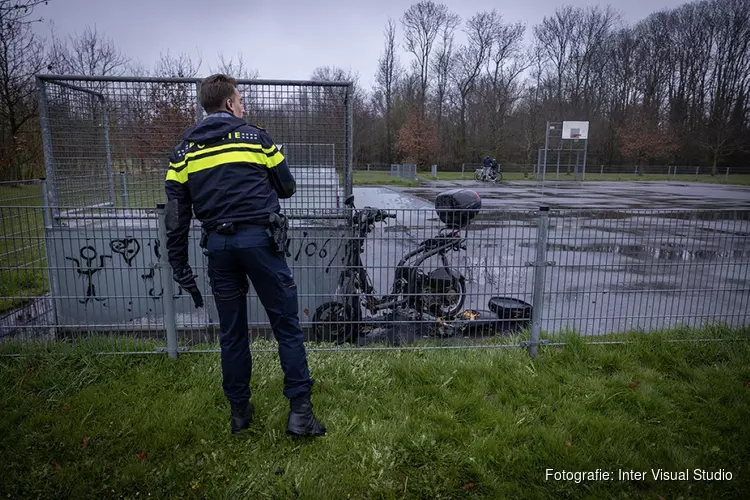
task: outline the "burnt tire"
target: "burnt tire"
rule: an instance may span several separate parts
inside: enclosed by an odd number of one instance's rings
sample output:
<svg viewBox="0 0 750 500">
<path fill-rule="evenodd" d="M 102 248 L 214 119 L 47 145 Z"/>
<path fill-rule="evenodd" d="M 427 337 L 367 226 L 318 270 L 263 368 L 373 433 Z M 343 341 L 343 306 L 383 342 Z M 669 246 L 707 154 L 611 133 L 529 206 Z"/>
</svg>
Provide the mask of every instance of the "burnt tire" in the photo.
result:
<svg viewBox="0 0 750 500">
<path fill-rule="evenodd" d="M 317 308 L 312 318 L 314 336 L 317 341 L 322 342 L 331 342 L 339 344 L 351 341 L 354 336 L 353 334 L 356 330 L 355 326 L 352 322 L 353 317 L 350 306 L 339 302 L 331 301 L 323 304 Z"/>
<path fill-rule="evenodd" d="M 444 293 L 452 293 L 457 298 L 453 301 L 448 303 L 444 303 L 430 311 L 429 312 L 434 315 L 446 319 L 453 319 L 462 310 L 466 297 L 466 286 L 464 277 L 462 276 L 459 278 L 454 280 L 450 288 Z"/>
</svg>

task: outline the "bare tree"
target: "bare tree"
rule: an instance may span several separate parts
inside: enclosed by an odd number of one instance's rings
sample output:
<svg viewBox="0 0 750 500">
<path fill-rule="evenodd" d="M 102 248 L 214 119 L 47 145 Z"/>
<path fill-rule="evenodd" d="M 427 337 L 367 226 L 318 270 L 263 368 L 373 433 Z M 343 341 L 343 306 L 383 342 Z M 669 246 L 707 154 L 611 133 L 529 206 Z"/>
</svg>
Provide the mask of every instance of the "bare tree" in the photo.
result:
<svg viewBox="0 0 750 500">
<path fill-rule="evenodd" d="M 451 72 L 454 81 L 459 95 L 460 137 L 459 154 L 466 157 L 466 115 L 468 98 L 475 88 L 475 83 L 487 61 L 494 38 L 494 30 L 497 18 L 497 13 L 493 11 L 476 14 L 468 21 L 465 29 L 468 39 L 467 44 L 460 47 L 456 54 L 455 63 Z"/>
<path fill-rule="evenodd" d="M 124 74 L 129 60 L 116 46 L 113 40 L 99 33 L 96 27 L 87 26 L 81 35 L 71 35 L 66 42 L 53 36 L 52 45 L 52 67 L 56 73 L 92 76 L 119 76 Z"/>
<path fill-rule="evenodd" d="M 489 118 L 490 141 L 494 150 L 499 150 L 504 140 L 502 133 L 505 120 L 509 115 L 514 105 L 521 97 L 522 85 L 516 83 L 519 77 L 532 63 L 532 59 L 523 50 L 523 39 L 525 32 L 525 26 L 520 23 L 508 24 L 504 23 L 501 16 L 494 14 L 491 20 L 492 41 L 487 60 L 487 90 L 484 96 L 484 101 Z"/>
<path fill-rule="evenodd" d="M 639 39 L 637 59 L 639 63 L 638 68 L 638 77 L 639 97 L 643 106 L 643 119 L 647 120 L 650 126 L 658 123 L 667 91 L 667 83 L 672 76 L 671 65 L 673 51 L 671 45 L 667 43 L 671 29 L 670 14 L 666 11 L 653 14 L 647 20 L 636 27 L 636 35 Z"/>
<path fill-rule="evenodd" d="M 565 6 L 557 9 L 552 17 L 544 17 L 541 23 L 533 28 L 534 36 L 542 54 L 552 67 L 549 71 L 551 85 L 554 90 L 554 95 L 559 112 L 562 112 L 563 101 L 565 97 L 564 92 L 565 78 L 571 64 L 570 59 L 571 51 L 575 42 L 575 28 L 580 22 L 582 11 L 569 6 Z"/>
<path fill-rule="evenodd" d="M 436 122 L 438 141 L 438 150 L 442 149 L 442 127 L 443 115 L 451 72 L 452 67 L 455 61 L 454 46 L 454 33 L 460 23 L 460 18 L 456 16 L 447 19 L 441 30 L 441 41 L 436 52 L 436 57 L 431 64 L 436 83 L 435 101 L 436 107 Z"/>
<path fill-rule="evenodd" d="M 572 112 L 584 115 L 594 112 L 600 103 L 597 98 L 597 94 L 602 87 L 602 78 L 607 60 L 603 55 L 602 48 L 606 46 L 611 34 L 612 28 L 619 19 L 619 15 L 609 6 L 602 8 L 597 5 L 582 12 L 575 18 L 579 21 L 574 26 L 574 34 L 573 43 L 570 49 L 570 70 L 569 89 Z"/>
<path fill-rule="evenodd" d="M 509 84 L 531 65 L 531 58 L 524 54 L 522 44 L 526 29 L 522 23 L 504 24 L 501 16 L 497 15 L 493 19 L 494 25 L 492 29 L 492 43 L 488 60 L 488 72 L 494 88 L 500 88 Z"/>
<path fill-rule="evenodd" d="M 3 28 L 10 29 L 11 25 L 16 26 L 28 26 L 33 23 L 42 21 L 42 18 L 34 17 L 34 9 L 41 4 L 47 5 L 49 0 L 0 0 L 0 20 L 4 24 Z"/>
<path fill-rule="evenodd" d="M 430 0 L 424 0 L 408 8 L 401 20 L 404 30 L 405 46 L 408 52 L 412 53 L 416 59 L 415 63 L 419 73 L 420 90 L 419 101 L 420 113 L 424 117 L 426 99 L 429 81 L 430 57 L 433 51 L 436 38 L 444 26 L 457 23 L 457 16 L 449 11 L 444 4 L 436 4 Z"/>
<path fill-rule="evenodd" d="M 26 167 L 39 155 L 39 150 L 31 145 L 32 139 L 29 129 L 37 112 L 34 78 L 46 65 L 43 44 L 35 37 L 30 24 L 42 20 L 34 16 L 34 7 L 46 2 L 34 0 L 0 0 L 0 177 L 7 179 L 22 179 L 30 169 Z"/>
<path fill-rule="evenodd" d="M 354 122 L 353 130 L 354 148 L 353 154 L 355 162 L 361 162 L 375 150 L 374 142 L 373 113 L 367 102 L 364 90 L 359 83 L 359 76 L 356 72 L 348 71 L 338 67 L 325 66 L 316 68 L 311 75 L 310 79 L 314 81 L 337 82 L 352 82 L 352 90 L 349 96 Z M 341 88 L 329 87 L 328 88 L 316 89 L 316 93 L 311 97 L 314 103 L 312 107 L 315 113 L 326 113 L 321 120 L 325 122 L 336 122 L 335 117 L 341 113 L 340 106 L 343 95 Z M 320 136 L 321 141 L 327 136 Z"/>
<path fill-rule="evenodd" d="M 716 175 L 718 162 L 724 157 L 741 148 L 742 143 L 736 131 L 741 126 L 742 116 L 747 105 L 747 93 L 750 82 L 750 6 L 746 1 L 736 0 L 715 0 L 712 4 L 712 18 L 715 33 L 712 70 L 710 74 L 709 117 L 706 126 L 704 146 L 711 155 L 712 175 Z"/>
<path fill-rule="evenodd" d="M 242 53 L 238 53 L 236 61 L 233 57 L 228 59 L 221 53 L 218 53 L 219 63 L 215 71 L 213 69 L 211 73 L 221 73 L 233 76 L 234 78 L 242 80 L 250 80 L 257 79 L 259 75 L 257 69 L 253 69 L 248 67 L 244 60 Z"/>
<path fill-rule="evenodd" d="M 627 27 L 622 29 L 613 35 L 609 50 L 610 60 L 610 69 L 612 76 L 612 89 L 610 115 L 610 119 L 616 125 L 623 124 L 628 109 L 635 104 L 637 84 L 636 78 L 637 66 L 637 55 L 639 42 L 632 28 Z"/>
<path fill-rule="evenodd" d="M 199 54 L 197 61 L 193 61 L 190 55 L 183 53 L 173 57 L 168 49 L 166 53 L 161 53 L 159 59 L 156 63 L 154 71 L 154 76 L 161 77 L 193 78 L 197 76 L 202 65 L 202 59 Z"/>
<path fill-rule="evenodd" d="M 198 115 L 198 105 L 195 94 L 195 85 L 191 83 L 179 82 L 174 81 L 175 78 L 196 78 L 202 63 L 199 56 L 198 62 L 194 61 L 188 54 L 182 53 L 174 57 L 168 52 L 160 54 L 152 75 L 164 79 L 144 87 L 148 111 L 143 122 L 139 129 L 141 148 L 145 151 L 160 151 L 166 153 L 174 146 L 177 132 L 183 130 L 196 123 Z"/>
<path fill-rule="evenodd" d="M 384 50 L 378 62 L 378 70 L 376 74 L 376 81 L 378 90 L 382 96 L 386 137 L 385 141 L 386 155 L 386 162 L 393 163 L 394 143 L 392 112 L 395 86 L 401 69 L 396 50 L 395 35 L 396 37 L 396 25 L 394 20 L 389 18 L 388 23 L 384 32 L 385 39 Z"/>
</svg>

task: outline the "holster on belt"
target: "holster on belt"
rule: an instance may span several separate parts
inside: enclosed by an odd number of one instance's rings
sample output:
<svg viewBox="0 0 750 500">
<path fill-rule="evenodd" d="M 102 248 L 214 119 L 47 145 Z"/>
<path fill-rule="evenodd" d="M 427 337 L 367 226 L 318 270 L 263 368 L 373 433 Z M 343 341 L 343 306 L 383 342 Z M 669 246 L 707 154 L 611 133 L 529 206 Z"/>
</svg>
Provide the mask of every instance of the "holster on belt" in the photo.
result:
<svg viewBox="0 0 750 500">
<path fill-rule="evenodd" d="M 277 252 L 290 256 L 291 254 L 288 250 L 288 234 L 289 224 L 286 215 L 273 213 L 269 215 L 269 222 L 270 226 L 267 230 L 268 235 L 270 236 Z"/>
</svg>

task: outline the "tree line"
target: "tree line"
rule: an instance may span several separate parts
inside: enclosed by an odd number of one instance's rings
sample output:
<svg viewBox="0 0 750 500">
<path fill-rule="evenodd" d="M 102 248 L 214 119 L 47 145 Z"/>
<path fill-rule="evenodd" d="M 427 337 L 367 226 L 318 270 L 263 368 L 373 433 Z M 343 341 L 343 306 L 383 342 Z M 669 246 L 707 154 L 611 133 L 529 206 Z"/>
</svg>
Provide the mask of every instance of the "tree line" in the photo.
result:
<svg viewBox="0 0 750 500">
<path fill-rule="evenodd" d="M 534 27 L 508 21 L 496 10 L 464 15 L 451 11 L 447 6 L 429 0 L 412 4 L 399 19 L 389 19 L 384 27 L 382 52 L 374 70 L 376 82 L 371 90 L 361 87 L 358 76 L 335 65 L 318 67 L 309 77 L 313 80 L 353 80 L 354 163 L 416 163 L 422 166 L 436 163 L 447 168 L 465 163 L 477 163 L 488 153 L 503 163 L 535 164 L 538 150 L 544 146 L 545 121 L 586 120 L 590 122 L 589 159 L 599 165 L 671 163 L 717 167 L 747 164 L 750 159 L 750 3 L 745 0 L 699 0 L 672 9 L 658 11 L 635 23 L 625 23 L 614 8 L 560 6 Z M 243 80 L 260 76 L 242 57 L 219 57 L 219 66 L 204 68 L 200 58 L 163 53 L 153 69 L 133 65 L 111 40 L 90 26 L 80 35 L 43 40 L 34 34 L 35 8 L 46 0 L 0 0 L 0 176 L 6 179 L 37 175 L 42 160 L 34 76 L 40 73 L 62 74 L 197 77 L 221 70 Z M 530 29 L 531 43 L 524 42 Z"/>
</svg>

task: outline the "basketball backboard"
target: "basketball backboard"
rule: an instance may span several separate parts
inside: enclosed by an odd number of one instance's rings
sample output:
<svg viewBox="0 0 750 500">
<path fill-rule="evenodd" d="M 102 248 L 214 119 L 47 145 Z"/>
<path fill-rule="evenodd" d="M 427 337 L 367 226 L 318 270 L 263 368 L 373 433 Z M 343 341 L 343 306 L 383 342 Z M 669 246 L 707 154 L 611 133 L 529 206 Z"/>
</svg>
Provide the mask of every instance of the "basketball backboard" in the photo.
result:
<svg viewBox="0 0 750 500">
<path fill-rule="evenodd" d="M 588 139 L 589 121 L 563 121 L 562 132 L 562 139 Z"/>
</svg>

